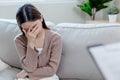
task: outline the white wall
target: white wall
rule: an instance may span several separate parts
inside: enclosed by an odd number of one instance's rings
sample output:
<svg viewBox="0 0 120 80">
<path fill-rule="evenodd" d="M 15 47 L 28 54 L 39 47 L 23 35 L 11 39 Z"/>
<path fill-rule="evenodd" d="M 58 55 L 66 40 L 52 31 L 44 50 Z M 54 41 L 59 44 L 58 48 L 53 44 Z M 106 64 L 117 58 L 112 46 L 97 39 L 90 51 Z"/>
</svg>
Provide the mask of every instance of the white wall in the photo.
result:
<svg viewBox="0 0 120 80">
<path fill-rule="evenodd" d="M 74 2 L 75 3 L 71 2 L 66 2 L 64 3 L 34 3 L 34 4 L 40 11 L 44 16 L 46 20 L 56 22 L 54 23 L 67 22 L 83 22 L 84 20 L 83 16 L 85 15 L 83 13 L 82 16 L 78 15 L 82 13 L 74 7 L 76 7 L 76 3 Z M 0 18 L 10 18 L 15 19 L 15 15 L 17 10 L 22 4 L 18 3 L 20 4 L 15 4 L 9 5 L 11 4 L 4 5 L 0 5 Z"/>
<path fill-rule="evenodd" d="M 90 20 L 90 18 L 87 14 L 83 12 L 77 7 L 76 8 L 76 4 L 78 4 L 78 2 L 77 1 L 73 1 L 69 2 L 67 1 L 65 2 L 54 3 L 48 2 L 49 3 L 41 2 L 33 3 L 40 11 L 43 14 L 46 21 L 52 21 L 56 23 L 68 22 L 77 23 L 83 23 L 87 20 Z M 10 3 L 6 4 L 4 3 L 0 3 L 0 18 L 16 19 L 15 18 L 16 12 L 21 5 L 25 3 Z M 105 19 L 107 20 L 108 18 L 105 10 L 102 10 L 96 14 L 96 20 L 100 20 Z M 118 0 L 116 0 L 116 2 L 120 8 L 119 2 L 120 4 L 120 1 Z"/>
</svg>

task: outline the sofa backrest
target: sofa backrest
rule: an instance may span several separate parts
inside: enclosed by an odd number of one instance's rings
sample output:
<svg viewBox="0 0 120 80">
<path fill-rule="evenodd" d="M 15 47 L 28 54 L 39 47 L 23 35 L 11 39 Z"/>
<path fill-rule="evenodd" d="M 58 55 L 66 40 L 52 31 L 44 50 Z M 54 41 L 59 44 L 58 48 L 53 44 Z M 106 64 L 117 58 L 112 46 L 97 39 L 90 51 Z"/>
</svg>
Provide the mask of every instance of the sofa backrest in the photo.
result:
<svg viewBox="0 0 120 80">
<path fill-rule="evenodd" d="M 19 58 L 16 52 L 14 45 L 14 41 L 13 40 L 17 34 L 21 33 L 20 32 L 16 23 L 17 22 L 3 21 L 5 20 L 2 21 L 1 19 L 0 24 L 0 59 L 9 64 L 10 65 L 18 67 L 20 66 L 19 59 Z"/>
<path fill-rule="evenodd" d="M 100 78 L 102 78 L 98 70 L 89 54 L 87 50 L 87 47 L 91 45 L 104 44 L 112 43 L 116 42 L 120 42 L 120 24 L 78 24 L 66 23 L 62 23 L 57 25 L 56 26 L 56 31 L 60 33 L 62 35 L 63 43 L 63 48 L 61 64 L 59 69 L 58 73 L 63 73 L 59 75 L 63 77 L 69 76 L 70 77 L 75 77 L 80 79 L 97 80 L 103 80 Z"/>
</svg>

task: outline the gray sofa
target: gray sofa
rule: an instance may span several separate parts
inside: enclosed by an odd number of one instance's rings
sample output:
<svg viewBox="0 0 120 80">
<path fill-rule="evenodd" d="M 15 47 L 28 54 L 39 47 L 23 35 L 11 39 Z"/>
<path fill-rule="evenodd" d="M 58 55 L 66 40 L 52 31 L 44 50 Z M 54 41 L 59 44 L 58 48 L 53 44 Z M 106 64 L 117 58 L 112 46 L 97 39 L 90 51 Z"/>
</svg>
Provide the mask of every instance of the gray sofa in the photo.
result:
<svg viewBox="0 0 120 80">
<path fill-rule="evenodd" d="M 91 45 L 102 44 L 106 44 L 110 43 L 119 42 L 120 40 L 120 25 L 112 24 L 114 25 L 106 24 L 99 25 L 95 24 L 80 24 L 66 23 L 63 23 L 59 24 L 55 25 L 57 26 L 52 26 L 52 29 L 60 33 L 62 37 L 63 41 L 63 46 L 62 57 L 61 61 L 57 74 L 61 79 L 62 80 L 102 80 L 102 78 L 98 70 L 90 56 L 87 50 L 87 46 Z M 15 49 L 13 40 L 16 35 L 20 33 L 20 32 L 17 25 L 15 21 L 10 21 L 0 20 L 0 59 L 2 60 L 11 66 L 13 67 L 9 67 L 1 71 L 0 72 L 0 80 L 14 80 L 15 76 L 20 70 L 21 66 L 19 62 L 19 58 L 17 54 Z M 49 25 L 49 24 L 50 23 L 46 24 Z"/>
</svg>

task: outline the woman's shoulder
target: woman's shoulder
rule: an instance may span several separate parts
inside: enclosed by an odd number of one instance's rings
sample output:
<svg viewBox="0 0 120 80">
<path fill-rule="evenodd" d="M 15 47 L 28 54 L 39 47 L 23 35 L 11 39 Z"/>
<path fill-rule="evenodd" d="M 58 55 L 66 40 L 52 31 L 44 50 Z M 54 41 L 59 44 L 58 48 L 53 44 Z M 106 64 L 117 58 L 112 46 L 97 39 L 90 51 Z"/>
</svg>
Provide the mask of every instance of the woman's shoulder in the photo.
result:
<svg viewBox="0 0 120 80">
<path fill-rule="evenodd" d="M 18 42 L 22 43 L 20 42 L 25 43 L 26 43 L 27 40 L 26 39 L 24 35 L 20 33 L 20 34 L 17 35 L 14 39 L 15 42 L 20 43 Z"/>
<path fill-rule="evenodd" d="M 51 39 L 49 40 L 53 42 L 55 41 L 59 41 L 60 40 L 61 41 L 62 40 L 61 37 L 60 33 L 57 32 L 52 30 L 47 30 L 47 39 Z"/>
<path fill-rule="evenodd" d="M 51 30 L 47 30 L 47 34 L 52 37 L 56 37 L 55 36 L 61 37 L 61 34 L 56 31 Z"/>
</svg>

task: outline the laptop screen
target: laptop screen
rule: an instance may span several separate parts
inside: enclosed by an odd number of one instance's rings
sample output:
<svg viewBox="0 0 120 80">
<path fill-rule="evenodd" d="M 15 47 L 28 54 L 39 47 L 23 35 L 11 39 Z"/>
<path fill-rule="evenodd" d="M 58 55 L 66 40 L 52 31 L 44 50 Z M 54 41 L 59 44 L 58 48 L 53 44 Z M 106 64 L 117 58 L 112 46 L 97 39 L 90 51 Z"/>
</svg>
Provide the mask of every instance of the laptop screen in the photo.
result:
<svg viewBox="0 0 120 80">
<path fill-rule="evenodd" d="M 120 80 L 120 43 L 115 43 L 113 44 L 104 45 L 90 46 L 88 48 L 89 52 L 93 60 L 96 64 L 96 65 L 101 73 L 104 79 L 105 80 Z"/>
</svg>

